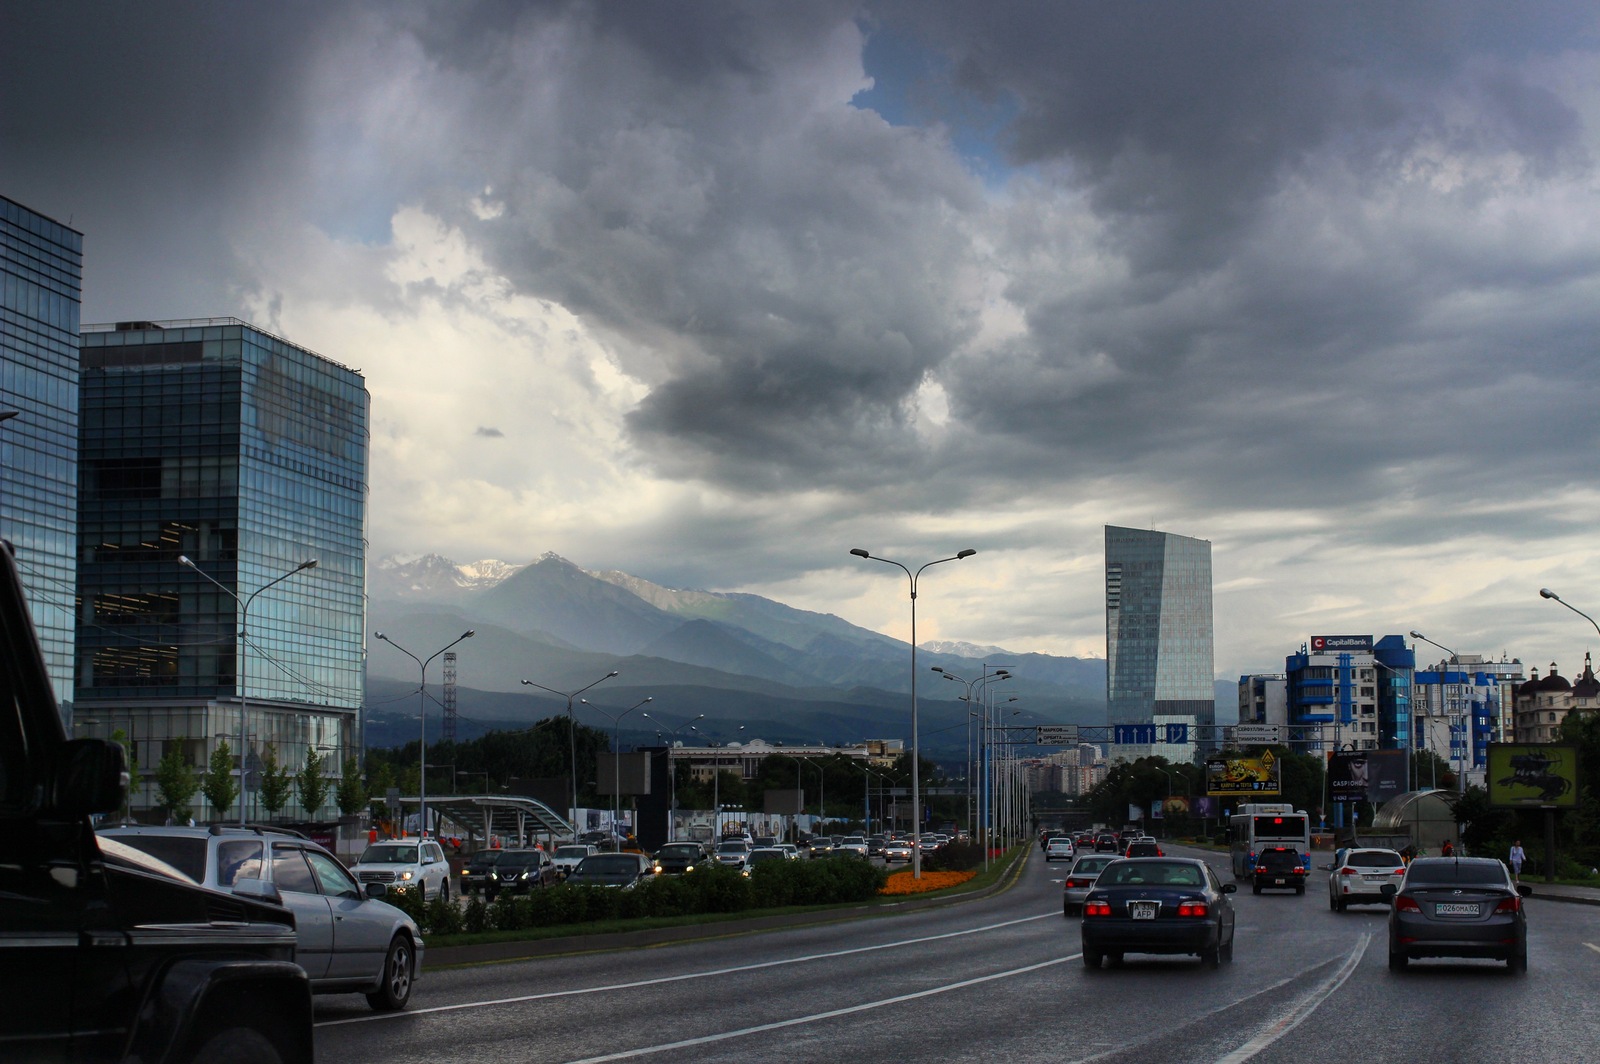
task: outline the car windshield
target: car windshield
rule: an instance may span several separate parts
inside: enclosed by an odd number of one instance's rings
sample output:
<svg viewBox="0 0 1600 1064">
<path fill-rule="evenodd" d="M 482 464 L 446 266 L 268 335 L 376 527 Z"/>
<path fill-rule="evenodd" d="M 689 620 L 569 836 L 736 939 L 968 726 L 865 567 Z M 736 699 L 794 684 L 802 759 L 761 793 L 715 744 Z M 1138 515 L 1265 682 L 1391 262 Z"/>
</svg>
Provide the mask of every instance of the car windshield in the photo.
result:
<svg viewBox="0 0 1600 1064">
<path fill-rule="evenodd" d="M 1508 886 L 1508 877 L 1504 867 L 1496 860 L 1457 860 L 1446 858 L 1414 860 L 1409 867 L 1406 882 L 1408 886 L 1449 885 Z"/>
<path fill-rule="evenodd" d="M 413 864 L 418 862 L 418 848 L 414 845 L 377 845 L 368 847 L 362 854 L 358 862 L 362 864 Z"/>
<path fill-rule="evenodd" d="M 582 858 L 589 855 L 589 850 L 587 846 L 581 845 L 564 845 L 556 848 L 554 856 L 562 858 Z"/>
<path fill-rule="evenodd" d="M 749 848 L 744 842 L 725 842 L 718 845 L 718 853 L 747 853 Z"/>
<path fill-rule="evenodd" d="M 657 858 L 691 859 L 699 857 L 701 851 L 698 845 L 688 844 L 669 844 L 661 847 L 657 853 Z"/>
<path fill-rule="evenodd" d="M 607 875 L 628 874 L 638 871 L 639 865 L 634 858 L 624 855 L 592 855 L 583 859 L 576 872 L 586 875 Z"/>
<path fill-rule="evenodd" d="M 487 868 L 494 865 L 504 851 L 494 850 L 488 850 L 475 853 L 468 863 L 468 867 L 478 869 Z"/>
<path fill-rule="evenodd" d="M 520 851 L 503 851 L 497 862 L 497 867 L 523 867 L 539 863 L 539 851 L 518 850 Z"/>
<path fill-rule="evenodd" d="M 1348 866 L 1364 868 L 1397 868 L 1402 864 L 1402 860 L 1397 852 L 1386 850 L 1359 850 L 1351 852 L 1343 863 Z"/>
<path fill-rule="evenodd" d="M 1144 885 L 1201 886 L 1201 875 L 1199 869 L 1192 865 L 1163 862 L 1129 861 L 1109 865 L 1098 877 L 1096 886 Z"/>
</svg>

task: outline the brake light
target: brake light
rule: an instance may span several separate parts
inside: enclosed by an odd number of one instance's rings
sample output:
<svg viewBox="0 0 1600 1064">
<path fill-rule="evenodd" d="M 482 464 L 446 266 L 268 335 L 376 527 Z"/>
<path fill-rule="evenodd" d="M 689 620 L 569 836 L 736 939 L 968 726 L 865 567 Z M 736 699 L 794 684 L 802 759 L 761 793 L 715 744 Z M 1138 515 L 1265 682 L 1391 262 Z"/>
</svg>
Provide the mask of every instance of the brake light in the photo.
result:
<svg viewBox="0 0 1600 1064">
<path fill-rule="evenodd" d="M 1194 917 L 1203 918 L 1208 915 L 1208 905 L 1202 901 L 1184 901 L 1179 904 L 1177 912 L 1178 917 Z"/>
<path fill-rule="evenodd" d="M 1360 873 L 1355 869 L 1350 867 L 1341 868 L 1336 874 L 1344 876 L 1356 875 Z"/>
<path fill-rule="evenodd" d="M 1394 902 L 1394 907 L 1397 912 L 1416 912 L 1420 914 L 1421 910 L 1420 905 L 1415 898 L 1405 895 L 1396 895 Z"/>
<path fill-rule="evenodd" d="M 1264 874 L 1268 871 L 1264 865 L 1258 865 L 1255 870 L 1257 874 Z"/>
<path fill-rule="evenodd" d="M 1097 916 L 1105 916 L 1109 917 L 1111 914 L 1111 908 L 1110 903 L 1103 901 L 1085 903 L 1083 910 L 1084 917 Z"/>
<path fill-rule="evenodd" d="M 1506 897 L 1499 901 L 1495 908 L 1495 913 L 1518 913 L 1521 909 L 1521 897 Z"/>
</svg>

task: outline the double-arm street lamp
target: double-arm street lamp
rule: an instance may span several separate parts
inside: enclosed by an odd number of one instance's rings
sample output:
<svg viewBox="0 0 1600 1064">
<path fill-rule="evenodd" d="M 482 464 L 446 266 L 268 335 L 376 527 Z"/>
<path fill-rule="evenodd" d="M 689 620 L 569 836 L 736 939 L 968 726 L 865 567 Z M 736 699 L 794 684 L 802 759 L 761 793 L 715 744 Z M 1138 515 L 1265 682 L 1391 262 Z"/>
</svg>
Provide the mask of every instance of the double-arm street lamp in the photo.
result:
<svg viewBox="0 0 1600 1064">
<path fill-rule="evenodd" d="M 920 879 L 922 862 L 920 842 L 921 812 L 919 771 L 920 751 L 918 724 L 916 651 L 916 604 L 918 579 L 924 570 L 933 565 L 967 558 L 977 553 L 975 549 L 966 549 L 953 556 L 934 560 L 924 564 L 914 572 L 900 562 L 873 555 L 861 548 L 853 548 L 849 553 L 860 558 L 879 561 L 902 569 L 909 578 L 911 613 L 911 722 L 912 756 L 911 790 L 913 823 L 912 828 L 912 867 L 913 879 Z"/>
<path fill-rule="evenodd" d="M 672 842 L 675 838 L 675 813 L 676 809 L 675 786 L 676 773 L 673 767 L 671 746 L 669 742 L 667 754 L 667 764 L 669 780 L 668 839 Z M 647 711 L 640 715 L 651 720 L 675 739 L 680 730 L 695 730 L 692 726 L 697 722 L 705 718 L 706 714 L 702 713 L 675 728 L 667 725 L 657 717 Z"/>
<path fill-rule="evenodd" d="M 570 693 L 556 690 L 526 679 L 521 679 L 521 684 L 534 687 L 562 697 L 566 699 L 566 710 L 569 727 L 569 750 L 571 770 L 571 819 L 575 841 L 578 831 L 577 823 L 578 807 L 578 776 L 576 764 L 575 724 L 573 714 L 573 700 L 577 696 L 610 678 L 616 677 L 619 673 L 614 670 L 595 681 Z"/>
<path fill-rule="evenodd" d="M 427 834 L 426 795 L 426 668 L 432 660 L 466 639 L 475 636 L 475 630 L 469 629 L 448 644 L 425 659 L 420 658 L 379 631 L 374 633 L 376 638 L 387 643 L 406 655 L 419 665 L 420 676 L 419 693 L 419 838 L 425 838 Z"/>
<path fill-rule="evenodd" d="M 310 570 L 318 565 L 316 558 L 304 561 L 242 598 L 234 591 L 203 571 L 187 555 L 179 555 L 178 562 L 194 571 L 233 599 L 240 608 L 236 654 L 237 660 L 239 708 L 239 823 L 243 827 L 247 820 L 246 757 L 247 734 L 246 725 L 248 691 L 247 646 L 249 609 L 258 595 L 299 572 Z"/>
<path fill-rule="evenodd" d="M 620 722 L 623 717 L 654 699 L 648 696 L 632 706 L 615 714 L 598 706 L 586 699 L 581 699 L 581 703 L 612 719 L 614 727 L 613 746 L 614 762 L 613 785 L 614 796 L 612 829 L 614 833 L 620 817 Z"/>
<path fill-rule="evenodd" d="M 1467 721 L 1467 713 L 1462 713 L 1461 740 L 1462 745 L 1458 748 L 1447 691 L 1448 667 L 1451 661 L 1460 662 L 1457 652 L 1424 636 L 1419 631 L 1411 630 L 1410 636 L 1444 651 L 1450 655 L 1450 659 L 1440 663 L 1440 705 L 1444 713 L 1451 738 L 1452 754 L 1458 749 L 1462 751 L 1457 760 L 1458 793 L 1464 793 L 1467 761 L 1471 751 L 1471 725 Z"/>
<path fill-rule="evenodd" d="M 1562 605 L 1588 620 L 1595 628 L 1600 635 L 1600 622 L 1596 622 L 1594 618 L 1563 600 L 1558 594 L 1547 588 L 1541 588 L 1539 593 L 1542 598 L 1554 601 Z"/>
</svg>

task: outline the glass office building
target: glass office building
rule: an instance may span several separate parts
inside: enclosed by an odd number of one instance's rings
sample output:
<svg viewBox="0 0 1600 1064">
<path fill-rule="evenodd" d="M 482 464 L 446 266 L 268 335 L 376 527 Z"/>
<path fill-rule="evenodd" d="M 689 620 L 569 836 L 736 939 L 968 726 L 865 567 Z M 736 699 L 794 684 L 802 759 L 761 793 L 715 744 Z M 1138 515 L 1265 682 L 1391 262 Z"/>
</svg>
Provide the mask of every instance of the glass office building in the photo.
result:
<svg viewBox="0 0 1600 1064">
<path fill-rule="evenodd" d="M 1202 753 L 1210 744 L 1209 727 L 1215 724 L 1211 543 L 1170 533 L 1105 526 L 1108 719 L 1109 725 L 1185 721 L 1207 729 L 1190 738 Z M 1132 750 L 1125 744 L 1115 752 L 1124 757 L 1143 756 L 1149 749 Z"/>
<path fill-rule="evenodd" d="M 369 398 L 360 374 L 234 318 L 178 322 L 131 322 L 83 328 L 77 710 L 107 735 L 114 726 L 129 733 L 147 783 L 141 809 L 156 804 L 148 780 L 160 758 L 176 749 L 201 771 L 221 741 L 240 752 L 240 708 L 245 710 L 243 773 L 248 807 L 254 803 L 263 753 L 269 744 L 279 763 L 298 770 L 311 750 L 328 762 L 324 774 L 337 776 L 345 758 L 357 755 L 363 682 L 365 542 Z M 198 816 L 228 820 L 235 810 L 194 809 Z"/>
<path fill-rule="evenodd" d="M 74 654 L 74 611 L 78 422 L 78 339 L 81 291 L 82 234 L 0 196 L 0 416 L 0 535 L 13 545 L 57 698 L 70 716 Z"/>
</svg>

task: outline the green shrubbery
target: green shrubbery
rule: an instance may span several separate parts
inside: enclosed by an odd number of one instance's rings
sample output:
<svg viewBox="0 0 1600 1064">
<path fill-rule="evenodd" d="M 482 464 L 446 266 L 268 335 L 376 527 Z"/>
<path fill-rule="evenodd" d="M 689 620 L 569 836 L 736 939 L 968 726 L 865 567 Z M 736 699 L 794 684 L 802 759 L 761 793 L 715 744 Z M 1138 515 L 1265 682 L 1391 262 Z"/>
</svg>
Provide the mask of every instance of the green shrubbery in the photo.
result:
<svg viewBox="0 0 1600 1064">
<path fill-rule="evenodd" d="M 436 899 L 424 905 L 408 894 L 390 899 L 416 919 L 426 935 L 527 930 L 602 921 L 728 913 L 801 905 L 820 905 L 867 901 L 877 896 L 885 883 L 886 871 L 865 861 L 848 858 L 831 858 L 826 860 L 769 862 L 754 867 L 748 877 L 729 867 L 703 867 L 685 875 L 652 877 L 629 889 L 560 885 L 521 895 L 502 894 L 490 905 L 475 895 L 462 907 Z"/>
<path fill-rule="evenodd" d="M 983 865 L 985 857 L 984 848 L 979 844 L 972 842 L 950 842 L 925 855 L 922 861 L 922 867 L 929 871 L 966 871 L 979 868 Z"/>
</svg>

